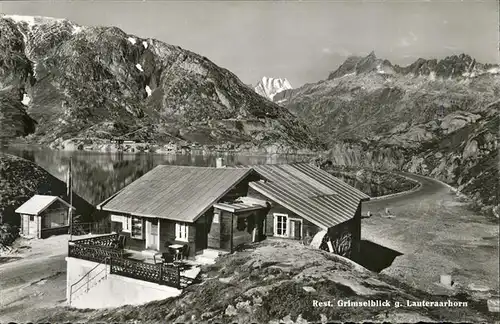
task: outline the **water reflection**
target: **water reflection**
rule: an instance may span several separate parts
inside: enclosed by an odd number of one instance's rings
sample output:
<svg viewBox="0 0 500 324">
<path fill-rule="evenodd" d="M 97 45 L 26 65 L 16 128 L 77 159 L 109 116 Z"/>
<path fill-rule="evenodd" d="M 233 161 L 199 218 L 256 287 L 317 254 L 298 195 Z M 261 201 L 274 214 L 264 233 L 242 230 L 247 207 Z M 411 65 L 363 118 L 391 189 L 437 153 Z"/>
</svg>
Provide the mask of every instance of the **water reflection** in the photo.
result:
<svg viewBox="0 0 500 324">
<path fill-rule="evenodd" d="M 51 150 L 37 147 L 24 146 L 4 148 L 4 152 L 18 156 L 34 162 L 61 180 L 65 182 L 68 169 L 69 157 L 73 157 L 73 175 L 74 191 L 92 204 L 97 204 L 147 172 L 159 164 L 178 165 L 215 166 L 216 157 L 223 156 L 227 166 L 237 165 L 268 164 L 309 161 L 311 157 L 302 155 L 280 155 L 258 156 L 238 155 L 222 153 L 212 155 L 200 154 L 174 155 L 165 155 L 149 153 L 108 153 L 76 151 L 72 152 Z"/>
</svg>

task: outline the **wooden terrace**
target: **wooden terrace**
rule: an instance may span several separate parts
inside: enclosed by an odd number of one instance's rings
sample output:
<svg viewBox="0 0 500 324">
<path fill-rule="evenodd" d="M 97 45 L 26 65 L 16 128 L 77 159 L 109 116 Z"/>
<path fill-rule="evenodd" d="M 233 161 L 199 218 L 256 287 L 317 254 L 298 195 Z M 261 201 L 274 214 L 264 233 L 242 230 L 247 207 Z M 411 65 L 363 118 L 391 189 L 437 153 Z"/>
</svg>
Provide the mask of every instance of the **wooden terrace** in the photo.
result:
<svg viewBox="0 0 500 324">
<path fill-rule="evenodd" d="M 68 257 L 80 259 L 103 264 L 108 264 L 110 268 L 110 274 L 114 274 L 122 276 L 168 286 L 180 289 L 184 288 L 193 283 L 194 283 L 199 272 L 199 266 L 193 262 L 178 262 L 172 263 L 156 262 L 155 258 L 151 259 L 139 252 L 121 248 L 118 234 L 110 234 L 94 237 L 70 241 L 68 248 Z"/>
</svg>

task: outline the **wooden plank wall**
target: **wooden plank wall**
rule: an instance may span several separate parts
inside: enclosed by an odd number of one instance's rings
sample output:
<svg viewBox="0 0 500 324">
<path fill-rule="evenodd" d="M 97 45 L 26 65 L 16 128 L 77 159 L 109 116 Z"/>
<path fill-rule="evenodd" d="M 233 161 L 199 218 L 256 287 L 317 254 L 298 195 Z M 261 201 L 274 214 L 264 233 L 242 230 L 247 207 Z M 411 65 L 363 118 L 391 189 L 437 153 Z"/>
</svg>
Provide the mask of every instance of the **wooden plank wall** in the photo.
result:
<svg viewBox="0 0 500 324">
<path fill-rule="evenodd" d="M 206 219 L 207 223 L 208 231 L 207 237 L 208 241 L 207 244 L 209 248 L 220 249 L 221 247 L 221 222 L 222 218 L 221 211 L 217 209 L 213 211 L 219 215 L 219 222 L 217 223 L 213 223 L 213 216 L 211 217 L 210 218 L 208 214 Z"/>
<path fill-rule="evenodd" d="M 63 226 L 68 225 L 68 208 L 64 204 L 59 201 L 56 201 L 50 206 L 42 213 L 42 229 L 46 228 L 50 228 Z"/>
<path fill-rule="evenodd" d="M 230 212 L 225 211 L 221 211 L 220 222 L 220 248 L 227 251 L 231 251 L 232 250 L 232 246 L 231 241 L 232 240 L 231 229 L 233 225 L 233 214 Z"/>
<path fill-rule="evenodd" d="M 38 237 L 40 235 L 41 227 L 41 217 L 39 216 L 33 216 L 33 221 L 30 220 L 31 215 L 27 215 L 23 214 L 22 217 L 23 235 L 30 236 Z"/>
<path fill-rule="evenodd" d="M 271 207 L 267 213 L 265 221 L 265 235 L 272 237 L 274 232 L 274 213 L 279 213 L 286 214 L 290 217 L 302 220 L 303 224 L 303 235 L 306 240 L 308 236 L 311 238 L 322 229 L 320 227 L 307 220 L 300 216 L 295 214 L 279 204 L 273 201 L 251 188 L 249 188 L 248 196 L 258 199 L 267 201 L 270 203 Z"/>
<path fill-rule="evenodd" d="M 195 224 L 189 224 L 188 235 L 188 242 L 182 241 L 175 241 L 175 226 L 176 222 L 164 219 L 160 219 L 160 238 L 159 236 L 160 243 L 159 250 L 165 253 L 168 249 L 168 245 L 173 244 L 179 244 L 183 245 L 185 244 L 189 244 L 189 255 L 190 257 L 195 255 L 196 244 L 195 243 L 196 232 L 196 228 Z"/>
<path fill-rule="evenodd" d="M 127 232 L 122 232 L 124 231 L 120 232 L 120 235 L 124 235 L 126 237 L 125 248 L 126 249 L 128 249 L 136 251 L 141 251 L 145 249 L 145 239 L 139 240 L 140 239 L 131 238 L 131 234 Z"/>
<path fill-rule="evenodd" d="M 256 224 L 252 224 L 252 222 L 255 223 L 255 219 L 257 216 L 255 212 L 243 212 L 245 213 L 240 213 L 233 216 L 233 222 L 232 226 L 233 230 L 233 249 L 243 244 L 252 242 L 252 232 Z"/>
<path fill-rule="evenodd" d="M 356 240 L 358 229 L 357 219 L 354 218 L 348 221 L 329 228 L 328 231 L 328 235 L 333 244 L 334 249 L 334 253 L 335 253 L 348 258 L 352 258 L 353 246 L 357 244 Z"/>
<path fill-rule="evenodd" d="M 261 178 L 256 174 L 250 174 L 227 193 L 224 197 L 219 200 L 219 202 L 231 202 L 240 197 L 247 196 L 248 192 L 250 189 L 248 184 L 252 181 L 257 181 Z"/>
</svg>

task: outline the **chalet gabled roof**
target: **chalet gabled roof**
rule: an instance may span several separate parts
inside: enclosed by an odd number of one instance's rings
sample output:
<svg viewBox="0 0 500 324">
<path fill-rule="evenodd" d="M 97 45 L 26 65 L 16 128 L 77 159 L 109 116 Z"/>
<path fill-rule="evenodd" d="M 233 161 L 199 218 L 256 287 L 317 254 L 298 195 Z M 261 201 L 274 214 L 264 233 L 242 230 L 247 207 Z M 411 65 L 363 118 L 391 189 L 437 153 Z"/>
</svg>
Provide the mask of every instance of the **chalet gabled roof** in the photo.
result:
<svg viewBox="0 0 500 324">
<path fill-rule="evenodd" d="M 97 208 L 105 211 L 147 217 L 152 217 L 192 223 L 217 202 L 237 184 L 253 171 L 249 168 L 215 168 L 186 166 L 160 165 L 152 170 L 100 204 Z"/>
<path fill-rule="evenodd" d="M 255 171 L 265 179 L 265 181 L 251 182 L 250 187 L 272 200 L 300 216 L 325 229 L 349 220 L 353 218 L 361 201 L 368 200 L 370 197 L 325 171 L 306 163 L 297 163 L 293 164 L 251 166 Z"/>
<path fill-rule="evenodd" d="M 15 211 L 16 213 L 30 215 L 38 215 L 41 213 L 56 201 L 59 201 L 64 204 L 65 204 L 69 209 L 70 205 L 62 199 L 56 196 L 44 195 L 35 195 L 32 197 L 18 208 Z"/>
</svg>

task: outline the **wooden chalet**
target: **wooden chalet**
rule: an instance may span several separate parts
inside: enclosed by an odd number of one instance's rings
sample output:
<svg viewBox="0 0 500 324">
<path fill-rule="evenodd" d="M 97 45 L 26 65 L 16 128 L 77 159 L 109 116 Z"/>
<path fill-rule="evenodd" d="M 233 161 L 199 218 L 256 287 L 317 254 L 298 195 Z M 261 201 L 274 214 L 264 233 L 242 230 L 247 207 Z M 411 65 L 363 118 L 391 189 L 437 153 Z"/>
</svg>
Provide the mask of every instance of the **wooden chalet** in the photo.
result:
<svg viewBox="0 0 500 324">
<path fill-rule="evenodd" d="M 233 252 L 241 244 L 258 241 L 271 236 L 289 239 L 302 240 L 308 243 L 319 233 L 324 233 L 323 248 L 328 244 L 333 252 L 349 257 L 352 251 L 358 251 L 361 231 L 361 202 L 370 197 L 313 165 L 301 164 L 266 165 L 235 167 L 203 167 L 160 165 L 100 204 L 97 208 L 110 214 L 115 231 L 126 236 L 126 248 L 139 251 L 148 250 L 166 252 L 171 245 L 181 245 L 185 247 L 187 256 L 192 257 L 206 250 Z"/>
</svg>

